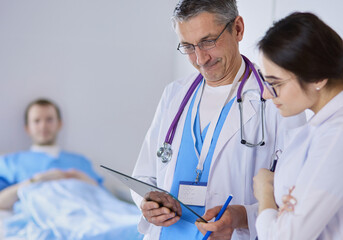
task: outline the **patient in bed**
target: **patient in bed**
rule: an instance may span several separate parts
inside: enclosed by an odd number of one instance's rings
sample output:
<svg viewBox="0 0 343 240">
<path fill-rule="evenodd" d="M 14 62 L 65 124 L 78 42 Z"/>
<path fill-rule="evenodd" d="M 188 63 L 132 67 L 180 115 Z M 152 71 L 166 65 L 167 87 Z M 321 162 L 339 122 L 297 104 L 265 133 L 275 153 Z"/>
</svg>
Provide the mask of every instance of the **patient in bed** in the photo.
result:
<svg viewBox="0 0 343 240">
<path fill-rule="evenodd" d="M 55 141 L 62 125 L 61 113 L 57 105 L 47 99 L 39 99 L 29 104 L 25 112 L 25 130 L 34 142 L 30 150 L 7 155 L 0 158 L 0 210 L 11 211 L 12 215 L 3 221 L 4 234 L 8 237 L 20 237 L 24 239 L 139 239 L 143 238 L 135 229 L 140 216 L 139 210 L 133 205 L 120 201 L 111 195 L 102 185 L 102 179 L 93 169 L 89 160 L 83 156 L 61 150 Z"/>
</svg>

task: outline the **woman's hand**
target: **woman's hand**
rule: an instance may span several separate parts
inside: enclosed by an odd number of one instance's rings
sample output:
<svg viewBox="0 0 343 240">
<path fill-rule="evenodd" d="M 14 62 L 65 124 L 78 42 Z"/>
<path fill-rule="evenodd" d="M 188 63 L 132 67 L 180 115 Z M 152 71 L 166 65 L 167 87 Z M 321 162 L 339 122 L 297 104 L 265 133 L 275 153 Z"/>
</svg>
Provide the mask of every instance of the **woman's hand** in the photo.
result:
<svg viewBox="0 0 343 240">
<path fill-rule="evenodd" d="M 259 213 L 265 209 L 270 208 L 277 209 L 277 206 L 275 202 L 274 195 L 274 173 L 267 169 L 260 169 L 260 170 L 257 175 L 253 178 L 254 184 L 254 194 L 259 203 Z"/>
</svg>

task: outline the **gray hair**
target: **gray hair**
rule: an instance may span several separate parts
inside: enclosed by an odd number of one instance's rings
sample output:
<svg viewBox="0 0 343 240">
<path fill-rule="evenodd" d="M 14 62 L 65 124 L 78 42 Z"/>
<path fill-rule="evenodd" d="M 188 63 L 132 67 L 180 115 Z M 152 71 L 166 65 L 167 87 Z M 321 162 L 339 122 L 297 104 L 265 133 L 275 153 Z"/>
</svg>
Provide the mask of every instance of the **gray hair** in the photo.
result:
<svg viewBox="0 0 343 240">
<path fill-rule="evenodd" d="M 172 22 L 174 30 L 177 22 L 187 21 L 187 20 L 200 14 L 206 12 L 214 14 L 218 23 L 223 25 L 233 21 L 238 15 L 238 11 L 237 7 L 236 0 L 180 0 L 176 6 L 172 18 Z"/>
</svg>

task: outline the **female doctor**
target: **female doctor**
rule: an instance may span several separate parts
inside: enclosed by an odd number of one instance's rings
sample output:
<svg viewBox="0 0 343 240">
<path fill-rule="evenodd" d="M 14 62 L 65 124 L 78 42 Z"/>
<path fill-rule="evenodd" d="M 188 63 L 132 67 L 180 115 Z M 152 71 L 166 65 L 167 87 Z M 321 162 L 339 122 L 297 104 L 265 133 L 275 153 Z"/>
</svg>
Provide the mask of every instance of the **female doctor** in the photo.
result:
<svg viewBox="0 0 343 240">
<path fill-rule="evenodd" d="M 293 134 L 292 140 L 288 142 L 276 168 L 275 175 L 267 169 L 262 169 L 254 178 L 254 193 L 259 203 L 259 214 L 256 224 L 259 239 L 302 239 L 343 239 L 343 185 L 341 185 L 343 170 L 343 46 L 341 37 L 317 17 L 310 13 L 294 13 L 274 24 L 259 43 L 259 48 L 262 54 L 262 60 L 265 79 L 265 85 L 264 98 L 271 98 L 283 116 L 291 116 L 307 109 L 313 110 L 314 115 L 305 126 L 298 128 Z"/>
</svg>

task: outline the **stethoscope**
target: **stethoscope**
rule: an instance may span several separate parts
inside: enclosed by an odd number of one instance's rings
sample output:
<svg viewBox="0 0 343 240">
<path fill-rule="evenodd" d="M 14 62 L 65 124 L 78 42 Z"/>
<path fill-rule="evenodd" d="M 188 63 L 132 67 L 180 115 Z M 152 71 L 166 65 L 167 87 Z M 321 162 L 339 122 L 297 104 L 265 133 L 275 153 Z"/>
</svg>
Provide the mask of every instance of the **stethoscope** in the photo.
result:
<svg viewBox="0 0 343 240">
<path fill-rule="evenodd" d="M 240 126 L 241 144 L 245 145 L 249 147 L 263 146 L 265 144 L 264 139 L 264 127 L 265 119 L 264 115 L 265 105 L 265 99 L 261 96 L 263 96 L 263 84 L 261 79 L 253 64 L 251 63 L 249 59 L 242 55 L 241 55 L 247 67 L 246 67 L 243 78 L 238 88 L 237 93 L 236 101 L 238 102 L 240 114 Z M 242 91 L 245 84 L 249 76 L 250 70 L 253 72 L 258 83 L 260 91 L 261 111 L 260 110 L 261 116 L 261 140 L 257 143 L 250 143 L 246 141 L 244 136 L 243 113 L 243 108 Z M 181 114 L 198 85 L 202 82 L 203 77 L 200 73 L 191 85 L 183 99 L 177 112 L 169 128 L 164 141 L 163 146 L 159 148 L 157 152 L 157 156 L 161 159 L 162 163 L 166 163 L 170 161 L 172 157 L 173 152 L 171 146 Z"/>
</svg>

